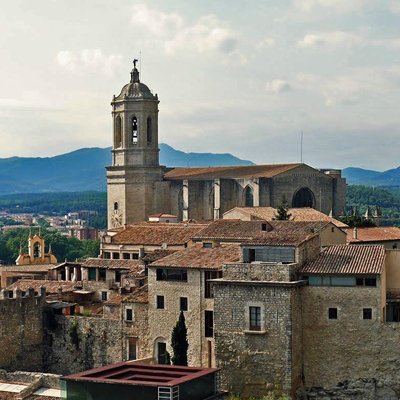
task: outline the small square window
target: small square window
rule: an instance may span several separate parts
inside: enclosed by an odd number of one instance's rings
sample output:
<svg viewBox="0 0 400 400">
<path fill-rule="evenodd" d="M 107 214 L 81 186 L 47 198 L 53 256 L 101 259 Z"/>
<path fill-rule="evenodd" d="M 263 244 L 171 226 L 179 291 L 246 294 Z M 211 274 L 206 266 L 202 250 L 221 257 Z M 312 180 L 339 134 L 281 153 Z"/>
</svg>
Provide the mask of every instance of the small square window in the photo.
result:
<svg viewBox="0 0 400 400">
<path fill-rule="evenodd" d="M 188 298 L 186 297 L 180 297 L 180 311 L 187 311 L 188 309 Z"/>
<path fill-rule="evenodd" d="M 101 293 L 101 297 L 102 301 L 107 301 L 108 299 L 108 292 L 106 291 L 102 291 Z"/>
<path fill-rule="evenodd" d="M 364 284 L 364 279 L 362 278 L 356 278 L 356 285 L 359 286 L 363 286 Z"/>
<path fill-rule="evenodd" d="M 328 311 L 328 315 L 329 319 L 337 319 L 338 317 L 338 312 L 337 308 L 329 308 Z"/>
<path fill-rule="evenodd" d="M 365 278 L 365 286 L 376 287 L 376 278 Z"/>
<path fill-rule="evenodd" d="M 127 321 L 133 321 L 133 310 L 131 308 L 127 308 L 126 310 L 125 319 Z"/>
<path fill-rule="evenodd" d="M 372 309 L 370 308 L 363 308 L 363 319 L 366 320 L 371 320 L 372 318 Z"/>
<path fill-rule="evenodd" d="M 156 300 L 156 308 L 159 309 L 164 309 L 165 307 L 164 296 L 161 295 L 157 295 Z"/>
</svg>

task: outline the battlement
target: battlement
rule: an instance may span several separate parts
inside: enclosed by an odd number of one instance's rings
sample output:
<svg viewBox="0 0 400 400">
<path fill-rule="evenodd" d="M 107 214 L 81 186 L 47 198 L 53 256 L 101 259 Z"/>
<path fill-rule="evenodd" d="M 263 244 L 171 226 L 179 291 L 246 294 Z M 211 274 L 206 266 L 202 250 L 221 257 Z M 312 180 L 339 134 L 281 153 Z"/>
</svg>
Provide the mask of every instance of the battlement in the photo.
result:
<svg viewBox="0 0 400 400">
<path fill-rule="evenodd" d="M 12 290 L 2 289 L 0 292 L 0 301 L 11 301 L 19 299 L 26 299 L 33 298 L 40 299 L 42 303 L 46 301 L 46 288 L 42 286 L 39 293 L 34 290 L 34 288 L 30 288 L 25 292 L 24 292 L 19 289 Z"/>
</svg>

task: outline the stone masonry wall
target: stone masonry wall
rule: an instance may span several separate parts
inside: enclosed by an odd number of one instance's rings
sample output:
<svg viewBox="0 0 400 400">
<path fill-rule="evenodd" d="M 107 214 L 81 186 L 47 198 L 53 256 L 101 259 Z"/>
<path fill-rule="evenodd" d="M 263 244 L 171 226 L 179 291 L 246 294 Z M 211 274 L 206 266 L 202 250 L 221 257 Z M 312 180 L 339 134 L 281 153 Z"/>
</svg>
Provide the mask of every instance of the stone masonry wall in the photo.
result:
<svg viewBox="0 0 400 400">
<path fill-rule="evenodd" d="M 18 290 L 14 291 L 14 298 L 8 298 L 8 291 L 3 290 L 0 296 L 0 368 L 12 371 L 16 370 L 35 371 L 40 371 L 42 368 L 42 354 L 43 350 L 42 346 L 43 330 L 42 324 L 43 318 L 43 311 L 46 299 L 45 292 L 42 291 L 40 296 L 34 296 L 34 291 L 28 291 L 26 297 L 21 297 L 21 292 Z"/>
<path fill-rule="evenodd" d="M 54 316 L 53 322 L 47 322 L 47 327 L 44 342 L 45 349 L 44 356 L 44 371 L 63 375 L 80 372 L 89 369 L 125 360 L 124 346 L 122 326 L 120 321 L 89 317 L 63 316 Z"/>
<path fill-rule="evenodd" d="M 297 310 L 298 303 L 296 299 L 298 287 L 281 285 L 269 286 L 262 283 L 248 283 L 220 282 L 214 285 L 215 333 L 215 340 L 217 367 L 222 368 L 221 375 L 221 387 L 233 393 L 239 393 L 243 396 L 263 396 L 274 384 L 280 384 L 286 392 L 292 390 L 292 383 L 300 380 L 300 368 L 292 366 L 293 359 L 297 360 L 299 352 L 293 353 L 292 344 L 293 329 L 292 310 Z M 247 309 L 252 305 L 259 306 L 263 309 L 262 324 L 261 332 L 249 331 Z M 299 323 L 295 322 L 296 331 Z"/>
<path fill-rule="evenodd" d="M 304 371 L 305 384 L 306 388 L 323 387 L 329 389 L 337 387 L 340 382 L 352 381 L 360 380 L 374 381 L 381 390 L 393 390 L 400 398 L 400 323 L 385 323 L 381 319 L 380 288 L 356 287 L 349 288 L 331 287 L 307 287 L 302 288 Z M 338 307 L 338 320 L 332 320 L 328 319 L 328 307 Z M 363 308 L 372 308 L 372 320 L 364 320 L 362 316 Z"/>
</svg>

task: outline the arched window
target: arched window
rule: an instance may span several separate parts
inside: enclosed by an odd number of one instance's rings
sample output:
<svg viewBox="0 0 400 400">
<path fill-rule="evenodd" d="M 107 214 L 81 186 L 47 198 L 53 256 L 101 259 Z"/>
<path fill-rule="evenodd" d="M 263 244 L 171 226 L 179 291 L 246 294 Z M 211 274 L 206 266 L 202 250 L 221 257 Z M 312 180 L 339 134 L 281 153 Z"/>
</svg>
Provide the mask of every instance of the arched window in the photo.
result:
<svg viewBox="0 0 400 400">
<path fill-rule="evenodd" d="M 118 202 L 115 202 L 114 205 L 114 210 L 118 210 L 119 206 Z"/>
<path fill-rule="evenodd" d="M 121 121 L 121 117 L 118 115 L 115 119 L 115 147 L 117 148 L 122 147 L 122 130 Z"/>
<path fill-rule="evenodd" d="M 41 248 L 40 243 L 35 243 L 34 246 L 34 258 L 39 258 L 41 255 Z"/>
<path fill-rule="evenodd" d="M 147 142 L 150 143 L 152 142 L 152 121 L 151 117 L 148 117 L 147 120 Z"/>
<path fill-rule="evenodd" d="M 315 198 L 313 193 L 309 188 L 305 187 L 304 187 L 300 189 L 294 194 L 292 201 L 292 207 L 296 208 L 300 208 L 307 207 L 313 208 L 315 204 Z"/>
<path fill-rule="evenodd" d="M 132 142 L 133 144 L 137 144 L 138 142 L 138 122 L 137 117 L 134 116 L 132 119 Z"/>
<path fill-rule="evenodd" d="M 245 189 L 244 195 L 245 199 L 245 206 L 248 207 L 253 207 L 254 205 L 254 200 L 253 189 L 249 186 L 248 185 Z"/>
</svg>

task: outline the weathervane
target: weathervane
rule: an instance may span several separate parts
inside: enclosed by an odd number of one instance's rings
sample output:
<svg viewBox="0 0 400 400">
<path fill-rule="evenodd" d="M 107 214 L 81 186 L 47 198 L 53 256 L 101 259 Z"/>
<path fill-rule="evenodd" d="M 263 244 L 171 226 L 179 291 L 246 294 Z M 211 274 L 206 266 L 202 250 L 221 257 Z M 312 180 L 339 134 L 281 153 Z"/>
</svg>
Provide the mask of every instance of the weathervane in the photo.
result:
<svg viewBox="0 0 400 400">
<path fill-rule="evenodd" d="M 136 68 L 136 64 L 138 61 L 139 60 L 135 58 L 133 61 L 134 67 L 135 68 Z"/>
</svg>

